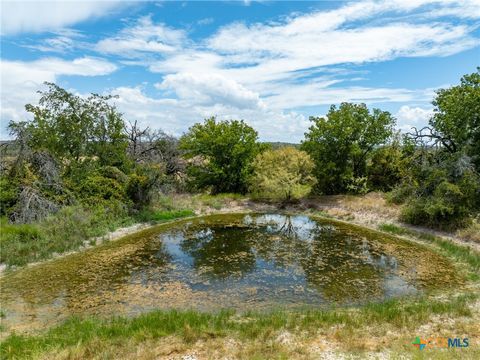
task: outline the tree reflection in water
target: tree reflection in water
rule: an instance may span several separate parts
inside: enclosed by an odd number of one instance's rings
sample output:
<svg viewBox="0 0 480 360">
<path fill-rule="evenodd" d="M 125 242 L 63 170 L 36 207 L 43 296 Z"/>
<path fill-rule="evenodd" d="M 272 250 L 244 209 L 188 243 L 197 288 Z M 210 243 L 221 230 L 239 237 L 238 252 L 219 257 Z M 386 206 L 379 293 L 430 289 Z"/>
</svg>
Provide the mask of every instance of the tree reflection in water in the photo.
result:
<svg viewBox="0 0 480 360">
<path fill-rule="evenodd" d="M 257 233 L 250 228 L 240 228 L 220 225 L 206 228 L 197 232 L 185 231 L 183 235 L 184 239 L 181 243 L 182 250 L 190 255 L 193 259 L 193 266 L 203 275 L 215 279 L 225 279 L 231 277 L 239 278 L 255 269 L 255 255 L 252 249 Z"/>
<path fill-rule="evenodd" d="M 346 301 L 353 299 L 364 299 L 382 294 L 382 279 L 388 270 L 385 265 L 384 257 L 379 250 L 362 239 L 337 231 L 330 225 L 322 225 L 305 217 L 285 215 L 248 217 L 246 225 L 218 225 L 199 230 L 191 229 L 184 232 L 184 239 L 181 244 L 182 249 L 192 257 L 194 266 L 199 273 L 212 279 L 240 278 L 255 271 L 258 259 L 272 263 L 278 275 L 284 275 L 288 271 L 304 277 L 309 288 L 314 290 L 327 300 Z M 383 261 L 384 266 L 380 268 L 378 264 Z"/>
</svg>

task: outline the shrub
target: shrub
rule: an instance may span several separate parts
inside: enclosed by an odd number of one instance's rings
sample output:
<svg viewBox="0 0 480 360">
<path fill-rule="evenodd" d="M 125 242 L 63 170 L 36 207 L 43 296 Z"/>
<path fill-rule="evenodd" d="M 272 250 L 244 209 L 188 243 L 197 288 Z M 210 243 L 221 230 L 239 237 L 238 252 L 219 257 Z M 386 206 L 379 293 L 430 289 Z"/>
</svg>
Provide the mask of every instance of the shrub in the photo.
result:
<svg viewBox="0 0 480 360">
<path fill-rule="evenodd" d="M 345 181 L 346 185 L 346 189 L 349 193 L 354 194 L 364 195 L 368 193 L 369 191 L 367 184 L 368 182 L 368 178 L 366 177 L 357 177 L 355 178 L 349 178 L 351 179 Z"/>
<path fill-rule="evenodd" d="M 79 189 L 79 194 L 81 198 L 85 199 L 88 203 L 95 204 L 99 200 L 108 200 L 112 199 L 121 200 L 125 198 L 125 188 L 120 182 L 115 179 L 96 174 L 87 177 L 80 185 Z"/>
<path fill-rule="evenodd" d="M 401 215 L 402 220 L 415 225 L 427 225 L 432 227 L 445 228 L 456 228 L 465 225 L 468 220 L 470 212 L 468 208 L 465 204 L 465 196 L 458 186 L 447 181 L 443 181 L 435 190 L 433 195 L 428 197 L 419 197 L 408 203 L 403 209 Z"/>
<path fill-rule="evenodd" d="M 391 192 L 388 193 L 386 197 L 388 202 L 390 202 L 394 204 L 402 204 L 415 193 L 415 188 L 412 184 L 408 183 L 402 183 L 394 188 Z"/>
<path fill-rule="evenodd" d="M 16 184 L 16 181 L 12 181 L 5 177 L 0 177 L 0 215 L 6 215 L 9 211 L 15 204 L 17 200 L 19 192 L 18 184 Z"/>
<path fill-rule="evenodd" d="M 162 181 L 164 173 L 164 169 L 158 166 L 138 166 L 135 173 L 131 174 L 129 177 L 126 189 L 126 193 L 136 209 L 141 209 L 147 206 L 152 200 L 155 189 L 158 189 Z"/>
<path fill-rule="evenodd" d="M 100 171 L 102 175 L 106 178 L 114 179 L 115 180 L 121 184 L 125 184 L 128 180 L 128 176 L 126 174 L 116 167 L 112 166 L 105 166 Z"/>
<path fill-rule="evenodd" d="M 275 150 L 268 150 L 258 155 L 253 163 L 254 173 L 250 181 L 251 185 L 250 188 L 254 197 L 287 201 L 300 198 L 310 193 L 311 188 L 315 181 L 311 173 L 314 165 L 310 157 L 306 152 L 298 150 L 292 147 L 285 147 Z"/>
</svg>

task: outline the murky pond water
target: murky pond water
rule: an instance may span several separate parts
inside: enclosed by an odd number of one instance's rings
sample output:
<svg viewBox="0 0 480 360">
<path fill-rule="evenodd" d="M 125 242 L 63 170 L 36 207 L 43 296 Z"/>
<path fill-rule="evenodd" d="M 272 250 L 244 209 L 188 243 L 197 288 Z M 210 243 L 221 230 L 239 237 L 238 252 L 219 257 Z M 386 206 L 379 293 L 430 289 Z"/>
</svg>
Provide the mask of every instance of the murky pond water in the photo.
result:
<svg viewBox="0 0 480 360">
<path fill-rule="evenodd" d="M 417 293 L 432 286 L 444 285 L 455 281 L 454 269 L 446 259 L 424 247 L 381 233 L 336 222 L 299 215 L 259 214 L 237 214 L 233 215 L 216 215 L 161 225 L 96 248 L 9 274 L 1 278 L 1 302 L 6 316 L 3 322 L 8 328 L 21 330 L 50 324 L 73 314 L 132 315 L 158 308 L 193 308 L 203 310 L 216 310 L 221 308 L 252 309 L 258 310 L 276 307 L 315 306 L 334 303 L 355 304 Z"/>
</svg>

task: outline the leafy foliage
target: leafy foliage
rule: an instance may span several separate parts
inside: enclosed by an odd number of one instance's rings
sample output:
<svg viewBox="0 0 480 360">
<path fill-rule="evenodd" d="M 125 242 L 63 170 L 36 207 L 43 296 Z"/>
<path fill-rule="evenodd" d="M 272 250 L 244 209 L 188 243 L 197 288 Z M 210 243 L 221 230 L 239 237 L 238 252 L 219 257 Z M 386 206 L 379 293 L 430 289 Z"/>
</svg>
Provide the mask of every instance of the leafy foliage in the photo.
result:
<svg viewBox="0 0 480 360">
<path fill-rule="evenodd" d="M 250 182 L 252 194 L 256 197 L 277 200 L 285 200 L 287 201 L 300 198 L 308 194 L 315 182 L 312 172 L 314 164 L 310 157 L 306 152 L 290 147 L 284 147 L 276 150 L 268 150 L 258 155 L 253 163 L 254 173 Z"/>
<path fill-rule="evenodd" d="M 435 107 L 433 116 L 430 121 L 432 128 L 444 139 L 443 143 L 448 150 L 453 153 L 463 149 L 467 155 L 471 157 L 476 167 L 477 171 L 480 171 L 480 67 L 476 72 L 463 76 L 459 85 L 444 89 L 438 90 L 436 97 L 432 103 Z"/>
<path fill-rule="evenodd" d="M 188 132 L 180 140 L 180 146 L 185 152 L 185 156 L 191 160 L 188 167 L 188 173 L 192 180 L 194 187 L 201 189 L 210 188 L 213 193 L 231 192 L 246 193 L 248 186 L 248 180 L 252 172 L 252 163 L 256 155 L 261 151 L 262 145 L 257 142 L 258 136 L 257 132 L 243 121 L 218 121 L 213 117 L 205 120 L 204 124 L 198 123 L 191 127 Z"/>
<path fill-rule="evenodd" d="M 134 207 L 137 209 L 141 209 L 147 206 L 152 200 L 154 190 L 159 188 L 158 187 L 164 174 L 163 168 L 159 166 L 138 166 L 135 173 L 131 174 L 128 180 L 126 191 L 129 198 L 132 202 Z"/>
<path fill-rule="evenodd" d="M 108 101 L 113 97 L 93 94 L 87 99 L 73 94 L 52 83 L 46 83 L 48 91 L 40 92 L 41 96 L 38 105 L 26 104 L 26 110 L 33 114 L 33 120 L 25 125 L 29 133 L 28 144 L 33 150 L 46 149 L 55 156 L 70 161 L 81 161 L 83 157 L 97 156 L 101 165 L 121 166 L 126 161 L 125 150 L 128 144 L 126 137 L 123 132 L 124 124 L 120 113 Z M 12 127 L 17 125 L 12 123 Z"/>
<path fill-rule="evenodd" d="M 321 193 L 330 194 L 335 194 L 358 188 L 358 184 L 362 182 L 361 178 L 367 176 L 367 157 L 376 147 L 387 142 L 392 135 L 395 122 L 394 118 L 387 112 L 375 108 L 371 113 L 365 104 L 342 103 L 338 109 L 333 104 L 326 117 L 316 118 L 311 116 L 310 120 L 313 124 L 305 135 L 305 140 L 302 144 L 302 149 L 309 153 L 315 164 L 314 173 L 317 179 L 316 190 Z"/>
<path fill-rule="evenodd" d="M 480 69 L 477 72 L 463 77 L 459 85 L 437 91 L 437 95 L 433 102 L 435 107 L 433 116 L 430 121 L 430 127 L 408 134 L 408 138 L 415 146 L 410 158 L 408 169 L 408 174 L 392 194 L 391 199 L 397 202 L 406 202 L 402 215 L 403 220 L 415 224 L 424 224 L 432 227 L 449 228 L 461 226 L 470 221 L 480 209 L 480 140 Z M 421 132 L 427 128 L 427 133 Z"/>
</svg>

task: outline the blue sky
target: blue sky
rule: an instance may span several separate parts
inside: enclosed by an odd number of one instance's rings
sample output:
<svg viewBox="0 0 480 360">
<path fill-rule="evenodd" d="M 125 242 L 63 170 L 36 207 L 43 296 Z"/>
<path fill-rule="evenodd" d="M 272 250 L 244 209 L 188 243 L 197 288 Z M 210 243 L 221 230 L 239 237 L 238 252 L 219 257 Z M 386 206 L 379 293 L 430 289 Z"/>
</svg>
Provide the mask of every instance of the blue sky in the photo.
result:
<svg viewBox="0 0 480 360">
<path fill-rule="evenodd" d="M 130 2 L 123 1 L 1 2 L 1 138 L 7 137 L 5 127 L 9 120 L 29 119 L 23 108 L 26 102 L 36 102 L 44 81 L 52 81 L 80 95 L 92 92 L 117 94 L 116 104 L 128 120 L 138 120 L 145 126 L 162 129 L 174 135 L 180 135 L 194 123 L 213 115 L 221 119 L 243 119 L 256 128 L 262 140 L 299 142 L 309 125 L 308 116 L 323 116 L 331 105 L 344 101 L 365 102 L 369 106 L 390 111 L 397 119 L 397 127 L 404 130 L 425 124 L 431 113 L 434 90 L 456 84 L 463 74 L 474 72 L 480 64 L 480 0 L 393 0 L 385 1 L 361 0 L 352 2 L 345 1 L 293 2 L 198 1 Z"/>
</svg>

